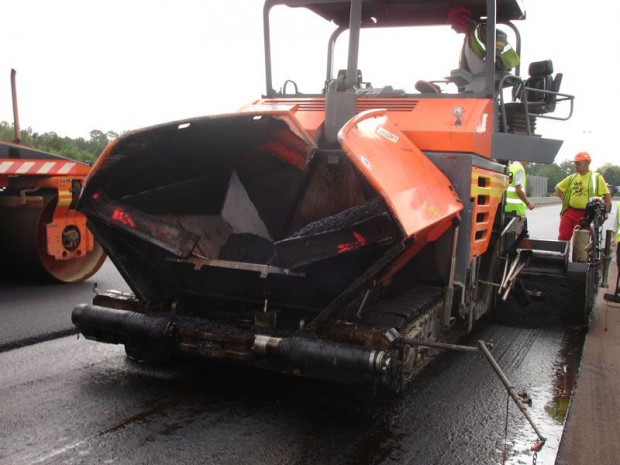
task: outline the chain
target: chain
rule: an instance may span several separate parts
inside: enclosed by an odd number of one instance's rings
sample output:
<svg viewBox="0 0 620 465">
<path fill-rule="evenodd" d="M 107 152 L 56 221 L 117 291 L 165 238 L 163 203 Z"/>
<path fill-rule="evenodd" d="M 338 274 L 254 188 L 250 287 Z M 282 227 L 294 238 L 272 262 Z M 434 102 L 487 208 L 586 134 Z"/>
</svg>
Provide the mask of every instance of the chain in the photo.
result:
<svg viewBox="0 0 620 465">
<path fill-rule="evenodd" d="M 507 441 L 508 431 L 509 411 L 510 401 L 510 397 L 508 394 L 506 405 L 506 413 L 504 429 L 504 445 L 502 457 L 502 465 L 506 464 L 508 452 Z M 541 444 L 544 444 L 544 442 L 539 443 L 532 447 L 533 457 L 532 464 L 535 465 L 537 464 L 537 455 L 539 448 L 537 447 Z"/>
<path fill-rule="evenodd" d="M 509 413 L 510 397 L 509 395 L 507 396 L 506 409 L 505 425 L 504 432 L 504 443 L 503 458 L 503 462 L 501 463 L 505 464 L 507 459 L 507 443 L 508 427 Z"/>
</svg>

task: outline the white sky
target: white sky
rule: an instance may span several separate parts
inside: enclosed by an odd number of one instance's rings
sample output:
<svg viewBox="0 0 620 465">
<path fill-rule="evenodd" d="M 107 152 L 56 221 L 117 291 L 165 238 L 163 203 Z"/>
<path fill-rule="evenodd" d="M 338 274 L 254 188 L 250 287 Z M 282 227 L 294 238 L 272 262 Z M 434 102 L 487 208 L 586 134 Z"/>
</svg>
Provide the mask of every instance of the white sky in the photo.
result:
<svg viewBox="0 0 620 465">
<path fill-rule="evenodd" d="M 13 0 L 2 3 L 3 24 L 0 30 L 0 121 L 12 121 L 9 77 L 11 68 L 17 69 L 20 125 L 40 133 L 54 131 L 62 136 L 87 138 L 91 129 L 118 132 L 188 117 L 234 111 L 241 106 L 261 96 L 265 89 L 262 30 L 262 0 L 109 0 L 105 2 L 78 0 Z M 587 150 L 593 155 L 595 168 L 604 163 L 620 164 L 615 109 L 620 107 L 620 97 L 613 91 L 616 55 L 620 39 L 615 32 L 620 3 L 613 0 L 596 0 L 594 9 L 577 0 L 525 0 L 528 20 L 517 23 L 522 36 L 522 74 L 526 73 L 529 62 L 552 58 L 556 72 L 564 73 L 561 91 L 576 96 L 574 117 L 568 122 L 539 121 L 539 132 L 546 137 L 566 140 L 556 160 L 563 161 L 581 150 Z M 384 77 L 387 60 L 428 64 L 428 75 L 411 76 L 411 84 L 418 78 L 440 79 L 456 66 L 462 36 L 448 30 L 455 47 L 451 55 L 410 58 L 415 53 L 424 53 L 425 47 L 418 44 L 409 49 L 403 41 L 392 41 L 371 56 L 377 58 L 359 63 L 365 78 L 377 85 L 401 86 L 396 78 Z M 302 45 L 291 43 L 302 35 L 293 28 L 280 52 L 289 66 L 298 67 L 309 75 L 310 54 Z M 321 35 L 318 79 L 324 79 L 324 41 Z M 273 87 L 278 88 L 288 76 L 279 77 L 276 70 Z M 439 63 L 444 74 L 436 75 L 430 69 Z M 301 91 L 315 92 L 321 88 L 306 89 L 296 76 Z M 304 35 L 305 42 L 316 42 L 314 36 Z M 418 67 L 418 72 L 426 73 L 426 66 Z"/>
</svg>

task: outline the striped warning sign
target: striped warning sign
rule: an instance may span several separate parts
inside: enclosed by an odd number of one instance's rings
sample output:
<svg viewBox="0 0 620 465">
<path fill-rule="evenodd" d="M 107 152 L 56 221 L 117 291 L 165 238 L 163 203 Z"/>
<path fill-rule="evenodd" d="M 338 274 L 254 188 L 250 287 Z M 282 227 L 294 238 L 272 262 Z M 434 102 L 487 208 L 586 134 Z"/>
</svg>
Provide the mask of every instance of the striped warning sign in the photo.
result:
<svg viewBox="0 0 620 465">
<path fill-rule="evenodd" d="M 62 161 L 28 160 L 0 161 L 0 175 L 84 175 L 88 174 L 89 168 L 85 165 L 76 162 Z"/>
</svg>

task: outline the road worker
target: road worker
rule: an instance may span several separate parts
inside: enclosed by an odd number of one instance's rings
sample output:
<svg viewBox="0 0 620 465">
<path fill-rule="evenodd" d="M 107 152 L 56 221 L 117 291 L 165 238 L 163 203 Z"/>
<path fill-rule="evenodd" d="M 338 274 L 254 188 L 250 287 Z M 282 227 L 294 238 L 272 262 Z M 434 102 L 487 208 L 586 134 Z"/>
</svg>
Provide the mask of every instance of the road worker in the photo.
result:
<svg viewBox="0 0 620 465">
<path fill-rule="evenodd" d="M 606 212 L 611 211 L 611 196 L 607 185 L 602 175 L 590 170 L 589 166 L 592 159 L 588 152 L 580 152 L 575 155 L 573 160 L 576 172 L 568 176 L 555 186 L 556 195 L 562 200 L 561 218 L 558 239 L 567 241 L 571 239 L 575 226 L 578 226 L 585 215 L 585 209 L 588 202 L 593 200 L 597 197 L 601 197 L 606 207 Z"/>
<path fill-rule="evenodd" d="M 533 210 L 536 206 L 531 202 L 529 201 L 526 195 L 526 178 L 525 167 L 527 166 L 527 162 L 522 162 L 516 161 L 509 165 L 509 177 L 510 181 L 506 197 L 506 201 L 505 212 L 509 213 L 513 213 L 520 216 L 525 216 L 526 212 L 526 209 Z"/>
<path fill-rule="evenodd" d="M 465 37 L 462 48 L 459 63 L 459 67 L 473 74 L 479 74 L 484 72 L 485 66 L 484 60 L 486 55 L 486 22 L 483 21 L 479 22 L 474 19 L 469 9 L 463 6 L 454 6 L 448 12 L 448 22 L 457 33 L 464 33 Z M 507 37 L 506 33 L 496 28 L 496 68 L 500 70 L 507 71 L 517 66 L 520 62 L 520 58 L 516 52 L 507 41 Z"/>
<path fill-rule="evenodd" d="M 620 201 L 616 206 L 616 263 L 618 266 L 619 271 L 620 269 Z"/>
<path fill-rule="evenodd" d="M 526 179 L 525 166 L 527 166 L 527 162 L 521 162 L 515 161 L 509 165 L 509 186 L 506 194 L 505 213 L 505 218 L 509 220 L 516 215 L 524 218 L 524 229 L 527 235 L 527 219 L 525 218 L 527 209 L 531 210 L 535 209 L 535 205 L 529 201 L 526 195 Z"/>
</svg>

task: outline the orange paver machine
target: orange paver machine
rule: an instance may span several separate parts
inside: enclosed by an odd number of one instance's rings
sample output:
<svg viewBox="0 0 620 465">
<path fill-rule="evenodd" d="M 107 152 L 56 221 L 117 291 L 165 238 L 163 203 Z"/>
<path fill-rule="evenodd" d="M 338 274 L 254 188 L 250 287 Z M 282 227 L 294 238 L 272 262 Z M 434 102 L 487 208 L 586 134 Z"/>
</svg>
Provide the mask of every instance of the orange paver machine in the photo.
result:
<svg viewBox="0 0 620 465">
<path fill-rule="evenodd" d="M 127 133 L 109 145 L 93 169 L 80 198 L 78 209 L 88 217 L 90 228 L 131 287 L 133 295 L 105 292 L 73 310 L 73 321 L 87 338 L 125 345 L 129 356 L 147 361 L 178 354 L 349 382 L 375 382 L 397 391 L 425 362 L 432 350 L 404 342 L 451 342 L 467 332 L 500 301 L 508 298 L 517 276 L 539 273 L 565 280 L 583 278 L 570 264 L 566 243 L 526 239 L 523 218 L 505 219 L 503 211 L 509 159 L 551 163 L 562 143 L 535 133 L 538 118 L 567 119 L 572 112 L 572 96 L 559 93 L 559 79 L 548 60 L 531 64 L 532 77 L 521 79 L 519 68 L 500 71 L 496 67 L 495 26 L 508 28 L 516 51 L 520 54 L 520 37 L 513 21 L 526 18 L 519 0 L 463 0 L 475 20 L 486 22 L 484 72 L 474 74 L 462 68 L 437 81 L 419 82 L 412 91 L 392 85 L 376 87 L 362 80 L 361 61 L 380 74 L 395 61 L 424 72 L 436 53 L 415 60 L 408 52 L 428 48 L 428 38 L 415 43 L 392 38 L 410 30 L 451 36 L 434 44 L 455 62 L 463 40 L 445 23 L 453 1 L 433 0 L 267 0 L 264 7 L 266 94 L 233 113 L 178 121 Z M 303 47 L 317 42 L 321 31 L 326 31 L 321 62 L 318 73 L 309 63 L 313 55 Z M 561 101 L 569 116 L 550 116 Z M 291 40 L 301 38 L 300 49 L 286 40 L 273 40 L 278 33 Z M 318 84 L 316 92 L 303 92 L 313 76 Z M 282 76 L 283 88 L 274 91 L 274 76 Z M 380 44 L 380 33 L 396 34 Z M 339 57 L 345 66 L 336 72 Z"/>
</svg>

